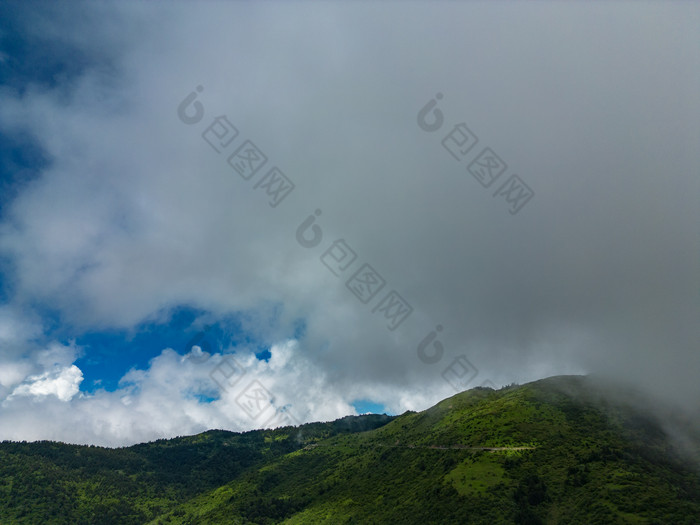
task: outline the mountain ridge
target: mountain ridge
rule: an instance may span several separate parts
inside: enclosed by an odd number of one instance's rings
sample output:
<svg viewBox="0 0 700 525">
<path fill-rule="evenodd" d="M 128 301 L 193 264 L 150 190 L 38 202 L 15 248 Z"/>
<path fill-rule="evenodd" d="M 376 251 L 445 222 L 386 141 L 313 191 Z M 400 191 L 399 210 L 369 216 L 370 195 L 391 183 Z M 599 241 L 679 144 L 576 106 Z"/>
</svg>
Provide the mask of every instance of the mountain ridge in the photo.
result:
<svg viewBox="0 0 700 525">
<path fill-rule="evenodd" d="M 700 470 L 694 469 L 700 439 L 690 431 L 690 447 L 681 448 L 654 414 L 639 407 L 639 400 L 616 395 L 588 376 L 556 376 L 521 385 L 511 385 L 497 390 L 478 387 L 450 397 L 421 412 L 408 411 L 398 416 L 374 415 L 350 416 L 331 422 L 238 433 L 214 429 L 195 435 L 113 449 L 46 442 L 28 443 L 0 442 L 0 523 L 290 523 L 697 523 L 700 516 Z"/>
</svg>

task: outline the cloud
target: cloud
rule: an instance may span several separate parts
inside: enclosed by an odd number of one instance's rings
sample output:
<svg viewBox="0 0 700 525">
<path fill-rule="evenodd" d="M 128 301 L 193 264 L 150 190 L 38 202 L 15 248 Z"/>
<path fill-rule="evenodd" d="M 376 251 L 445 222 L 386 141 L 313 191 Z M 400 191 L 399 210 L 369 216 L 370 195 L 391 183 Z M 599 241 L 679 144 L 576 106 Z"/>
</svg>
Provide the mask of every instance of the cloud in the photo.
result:
<svg viewBox="0 0 700 525">
<path fill-rule="evenodd" d="M 82 373 L 77 366 L 72 365 L 69 367 L 55 370 L 53 373 L 47 372 L 37 376 L 30 376 L 25 383 L 17 387 L 7 399 L 9 400 L 16 396 L 35 396 L 39 397 L 52 395 L 57 397 L 60 401 L 70 401 L 71 398 L 78 393 L 80 384 L 83 380 Z"/>
<path fill-rule="evenodd" d="M 300 411 L 300 419 L 332 418 L 350 412 L 352 399 L 376 400 L 395 412 L 423 408 L 454 391 L 442 373 L 462 354 L 479 373 L 465 388 L 489 380 L 499 385 L 559 373 L 600 372 L 682 405 L 700 397 L 696 375 L 700 367 L 698 211 L 699 68 L 691 4 L 623 6 L 484 4 L 397 5 L 297 5 L 209 4 L 197 11 L 183 4 L 154 10 L 137 4 L 57 7 L 50 15 L 19 13 L 29 40 L 37 35 L 84 58 L 63 80 L 34 82 L 0 91 L 0 130 L 31 135 L 50 160 L 38 177 L 27 183 L 2 213 L 0 248 L 12 297 L 0 312 L 0 395 L 7 396 L 38 381 L 54 384 L 72 365 L 70 352 L 59 363 L 40 353 L 54 342 L 44 311 L 51 310 L 67 339 L 88 331 L 127 329 L 183 304 L 206 310 L 214 321 L 233 313 L 249 312 L 245 330 L 275 349 L 268 364 L 254 359 L 252 347 L 245 363 L 268 390 Z M 15 435 L 57 435 L 117 442 L 198 430 L 216 424 L 252 428 L 258 420 L 223 413 L 237 402 L 231 393 L 203 406 L 196 396 L 210 394 L 211 381 L 199 358 L 162 351 L 148 369 L 130 372 L 119 390 L 61 401 L 55 392 L 42 401 L 51 422 L 39 432 L 28 415 L 13 411 Z M 516 216 L 495 193 L 502 179 L 485 189 L 466 166 L 487 145 L 509 166 L 502 178 L 518 173 L 536 194 Z M 247 182 L 225 160 L 245 140 L 252 140 L 269 159 L 261 173 Z M 387 282 L 377 296 L 363 304 L 345 283 L 366 262 Z M 258 183 L 262 172 L 275 165 L 295 183 L 295 190 L 275 208 Z M 213 119 L 225 114 L 240 132 L 228 151 L 217 153 L 201 136 Z M 459 162 L 443 147 L 443 138 L 461 121 L 480 139 L 466 161 Z M 393 289 L 413 307 L 402 326 L 391 331 L 377 304 Z M 320 260 L 335 240 L 341 239 L 358 255 L 338 278 Z M 189 126 L 177 117 L 177 106 L 200 84 L 204 119 Z M 416 114 L 439 92 L 444 124 L 436 133 L 419 128 Z M 311 215 L 324 236 L 318 246 L 304 247 L 296 240 L 297 227 Z M 419 360 L 416 347 L 434 331 L 445 353 L 434 365 Z M 307 329 L 291 349 L 284 344 L 300 318 Z M 210 363 L 231 349 L 213 348 Z M 68 396 L 77 375 L 65 375 Z M 15 407 L 31 398 L 12 394 Z M 57 417 L 78 425 L 64 430 Z"/>
<path fill-rule="evenodd" d="M 296 341 L 286 341 L 271 347 L 269 362 L 258 360 L 250 350 L 240 350 L 233 354 L 214 354 L 206 361 L 194 361 L 169 349 L 164 350 L 152 360 L 147 369 L 133 369 L 126 374 L 115 391 L 98 390 L 92 394 L 77 393 L 83 375 L 75 365 L 28 377 L 2 404 L 3 415 L 0 431 L 5 439 L 56 439 L 68 442 L 83 443 L 87 442 L 111 446 L 126 445 L 174 435 L 194 433 L 213 428 L 236 430 L 303 423 L 312 420 L 330 420 L 355 411 L 329 383 L 322 371 L 300 353 Z M 231 374 L 230 362 L 240 367 L 235 375 Z"/>
<path fill-rule="evenodd" d="M 30 367 L 27 362 L 21 363 L 8 363 L 0 377 L 0 385 L 5 386 L 11 386 L 20 382 L 7 397 L 6 402 L 17 396 L 40 397 L 53 395 L 62 401 L 69 401 L 79 392 L 79 386 L 83 379 L 82 371 L 76 366 L 72 364 L 78 356 L 78 350 L 74 345 L 64 346 L 55 342 L 47 348 L 34 351 L 31 362 L 34 366 Z M 43 370 L 40 374 L 29 375 L 26 374 L 33 368 Z"/>
</svg>

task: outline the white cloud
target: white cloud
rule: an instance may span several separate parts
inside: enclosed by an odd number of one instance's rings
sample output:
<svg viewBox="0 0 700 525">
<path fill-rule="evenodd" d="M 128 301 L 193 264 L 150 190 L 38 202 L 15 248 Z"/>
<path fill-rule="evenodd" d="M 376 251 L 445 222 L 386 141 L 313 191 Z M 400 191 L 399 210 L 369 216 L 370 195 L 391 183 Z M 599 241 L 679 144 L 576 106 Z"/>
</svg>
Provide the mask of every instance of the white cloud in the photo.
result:
<svg viewBox="0 0 700 525">
<path fill-rule="evenodd" d="M 55 439 L 71 442 L 87 442 L 115 446 L 217 428 L 241 431 L 261 427 L 280 412 L 287 412 L 293 424 L 315 420 L 332 420 L 355 411 L 314 365 L 302 354 L 294 340 L 272 345 L 270 363 L 257 360 L 252 352 L 246 351 L 223 355 L 218 353 L 203 361 L 186 360 L 169 348 L 152 360 L 148 369 L 133 369 L 123 377 L 118 389 L 112 392 L 102 390 L 76 396 L 83 375 L 75 365 L 28 377 L 2 404 L 3 417 L 0 421 L 0 435 L 7 439 Z M 260 407 L 268 407 L 262 412 L 249 414 L 243 406 L 248 386 L 261 384 L 271 398 L 260 400 Z M 221 364 L 232 357 L 243 366 L 241 379 L 232 386 L 221 372 L 230 370 Z M 52 398 L 65 402 L 59 409 Z"/>
<path fill-rule="evenodd" d="M 51 372 L 46 372 L 40 375 L 28 377 L 24 383 L 15 388 L 7 399 L 8 402 L 15 397 L 25 396 L 29 397 L 33 396 L 37 397 L 41 397 L 53 395 L 62 401 L 69 401 L 79 392 L 79 386 L 83 379 L 82 373 L 77 366 L 73 365 L 65 368 L 59 368 Z"/>
</svg>

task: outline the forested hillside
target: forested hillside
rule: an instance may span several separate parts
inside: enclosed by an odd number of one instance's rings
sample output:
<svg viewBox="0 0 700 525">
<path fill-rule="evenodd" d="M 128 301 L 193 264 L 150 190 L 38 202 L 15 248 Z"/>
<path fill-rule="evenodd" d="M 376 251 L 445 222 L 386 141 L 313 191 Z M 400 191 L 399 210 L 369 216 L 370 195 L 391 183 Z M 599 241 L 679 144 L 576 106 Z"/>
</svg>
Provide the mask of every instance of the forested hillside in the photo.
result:
<svg viewBox="0 0 700 525">
<path fill-rule="evenodd" d="M 691 434 L 682 451 L 663 425 L 645 411 L 609 399 L 586 377 L 562 376 L 498 390 L 479 388 L 458 394 L 421 413 L 408 412 L 396 417 L 373 415 L 346 418 L 333 422 L 242 433 L 211 431 L 198 435 L 116 449 L 48 443 L 0 443 L 0 523 L 192 523 L 244 523 L 248 524 L 355 523 L 650 523 L 697 524 L 700 520 L 700 482 L 697 435 Z"/>
</svg>

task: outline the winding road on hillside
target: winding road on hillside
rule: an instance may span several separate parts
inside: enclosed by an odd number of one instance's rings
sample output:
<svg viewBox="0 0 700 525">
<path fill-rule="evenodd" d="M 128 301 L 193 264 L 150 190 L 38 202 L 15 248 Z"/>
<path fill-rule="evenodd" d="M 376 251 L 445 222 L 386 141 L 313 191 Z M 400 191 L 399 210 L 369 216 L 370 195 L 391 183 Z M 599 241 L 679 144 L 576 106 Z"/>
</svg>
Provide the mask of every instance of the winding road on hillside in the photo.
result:
<svg viewBox="0 0 700 525">
<path fill-rule="evenodd" d="M 392 445 L 384 444 L 375 444 L 374 447 L 405 448 L 413 448 L 430 449 L 447 450 L 452 449 L 471 450 L 494 451 L 513 451 L 532 450 L 536 448 L 531 446 L 501 447 L 481 447 L 461 445 L 452 445 L 448 446 L 436 445 L 406 445 L 396 444 Z M 304 450 L 310 450 L 319 446 L 338 446 L 338 444 L 318 444 L 314 443 L 304 447 Z"/>
</svg>

